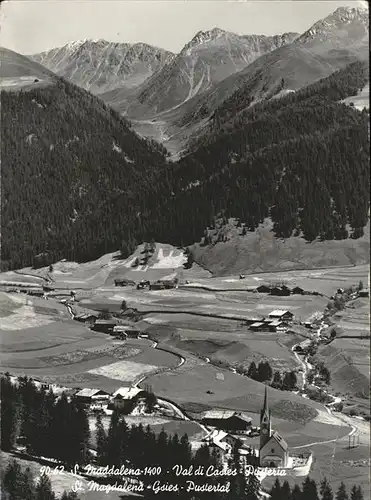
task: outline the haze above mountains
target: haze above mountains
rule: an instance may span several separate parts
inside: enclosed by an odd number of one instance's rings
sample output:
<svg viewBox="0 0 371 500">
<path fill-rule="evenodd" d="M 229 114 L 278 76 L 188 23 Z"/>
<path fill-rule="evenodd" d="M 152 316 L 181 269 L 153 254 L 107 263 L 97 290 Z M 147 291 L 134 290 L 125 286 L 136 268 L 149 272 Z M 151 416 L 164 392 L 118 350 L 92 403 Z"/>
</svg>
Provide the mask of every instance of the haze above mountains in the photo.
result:
<svg viewBox="0 0 371 500">
<path fill-rule="evenodd" d="M 270 37 L 237 35 L 218 29 L 198 33 L 177 55 L 142 44 L 115 44 L 100 40 L 74 42 L 31 59 L 6 49 L 0 49 L 0 87 L 2 91 L 2 237 L 2 268 L 13 268 L 52 263 L 59 259 L 90 260 L 120 248 L 128 256 L 141 241 L 155 240 L 182 246 L 197 244 L 196 254 L 205 266 L 226 274 L 232 261 L 234 271 L 244 271 L 247 261 L 242 251 L 249 233 L 249 253 L 256 252 L 257 260 L 249 259 L 261 270 L 287 260 L 289 266 L 364 262 L 368 260 L 369 236 L 364 236 L 369 207 L 369 168 L 368 111 L 344 104 L 368 85 L 368 10 L 340 8 L 301 35 L 292 33 Z M 284 239 L 280 252 L 263 259 L 265 243 L 260 228 L 272 237 Z M 325 251 L 324 240 L 332 241 L 336 253 Z M 161 145 L 143 138 L 157 138 Z M 172 163 L 164 144 L 173 154 Z M 210 262 L 218 254 L 218 265 Z M 120 82 L 120 87 L 105 91 Z M 229 225 L 232 218 L 238 226 Z"/>
</svg>

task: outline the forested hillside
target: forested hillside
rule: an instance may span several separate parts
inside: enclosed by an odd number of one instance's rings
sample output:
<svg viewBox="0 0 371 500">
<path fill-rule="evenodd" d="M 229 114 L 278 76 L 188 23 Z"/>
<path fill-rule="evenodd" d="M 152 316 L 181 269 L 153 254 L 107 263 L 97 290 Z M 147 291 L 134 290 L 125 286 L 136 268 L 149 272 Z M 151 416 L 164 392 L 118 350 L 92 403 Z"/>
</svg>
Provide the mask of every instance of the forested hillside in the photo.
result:
<svg viewBox="0 0 371 500">
<path fill-rule="evenodd" d="M 284 86 L 284 78 L 274 91 L 272 95 L 265 99 L 254 107 L 254 111 L 250 114 L 247 109 L 253 101 L 251 94 L 251 82 L 242 87 L 229 98 L 224 101 L 213 114 L 211 122 L 211 129 L 219 129 L 230 120 L 236 121 L 239 126 L 250 119 L 259 110 L 268 110 L 281 109 L 283 105 L 290 105 L 304 101 L 313 96 L 318 95 L 326 98 L 331 101 L 339 101 L 349 96 L 357 94 L 369 81 L 369 63 L 358 61 L 350 64 L 345 68 L 337 71 L 328 77 L 322 79 L 297 91 L 281 97 L 279 101 L 272 101 L 268 107 L 266 102 L 279 93 Z M 246 112 L 241 116 L 237 116 L 242 112 Z"/>
<path fill-rule="evenodd" d="M 23 92 L 1 92 L 2 117 L 1 122 L 2 191 L 1 196 L 2 222 L 2 268 L 18 268 L 28 264 L 49 263 L 64 257 L 79 260 L 84 259 L 89 260 L 114 248 L 120 248 L 123 240 L 134 247 L 141 238 L 140 220 L 138 214 L 143 207 L 149 207 L 156 198 L 156 189 L 160 189 L 163 176 L 159 181 L 158 176 L 167 163 L 160 145 L 140 139 L 130 128 L 127 122 L 97 98 L 77 87 L 60 79 L 56 79 L 56 84 Z"/>
<path fill-rule="evenodd" d="M 273 220 L 275 234 L 279 237 L 302 236 L 309 241 L 361 237 L 368 219 L 369 199 L 369 114 L 337 101 L 355 93 L 366 82 L 365 67 L 358 63 L 317 83 L 283 98 L 263 102 L 236 115 L 229 105 L 218 111 L 208 133 L 197 145 L 197 149 L 175 164 L 168 164 L 162 147 L 141 139 L 133 133 L 126 121 L 91 94 L 62 80 L 46 88 L 20 92 L 2 93 L 2 267 L 17 268 L 32 264 L 44 265 L 63 258 L 77 261 L 94 259 L 105 253 L 121 248 L 125 256 L 129 255 L 141 241 L 150 239 L 185 246 L 201 240 L 207 227 L 213 227 L 216 215 L 238 218 L 245 227 L 244 231 L 254 231 L 265 218 Z M 206 236 L 204 244 L 211 243 Z"/>
<path fill-rule="evenodd" d="M 253 231 L 265 217 L 273 218 L 276 235 L 280 237 L 289 237 L 294 231 L 298 235 L 302 233 L 307 240 L 341 238 L 349 236 L 345 225 L 350 224 L 354 238 L 361 236 L 368 218 L 369 196 L 369 152 L 368 113 L 336 102 L 364 87 L 368 79 L 367 68 L 363 63 L 353 63 L 347 68 L 284 98 L 262 102 L 237 115 L 238 100 L 230 102 L 217 111 L 209 130 L 193 147 L 195 151 L 180 161 L 177 173 L 178 186 L 181 191 L 180 198 L 191 206 L 207 205 L 214 208 L 215 213 L 225 210 L 225 215 L 238 217 Z M 204 214 L 206 227 L 209 214 L 207 209 L 198 211 L 199 218 Z M 197 184 L 189 188 L 190 183 L 197 180 Z"/>
</svg>

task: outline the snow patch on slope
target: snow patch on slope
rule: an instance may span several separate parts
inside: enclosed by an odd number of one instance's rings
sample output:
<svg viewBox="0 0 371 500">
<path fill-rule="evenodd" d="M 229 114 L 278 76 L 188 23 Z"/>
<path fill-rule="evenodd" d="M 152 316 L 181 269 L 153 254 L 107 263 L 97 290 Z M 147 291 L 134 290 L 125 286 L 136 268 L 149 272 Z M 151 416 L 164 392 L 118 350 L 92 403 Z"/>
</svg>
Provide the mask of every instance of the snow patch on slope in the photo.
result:
<svg viewBox="0 0 371 500">
<path fill-rule="evenodd" d="M 161 247 L 158 252 L 158 257 L 157 255 L 158 261 L 151 267 L 154 269 L 175 268 L 182 267 L 187 261 L 187 259 L 183 253 L 179 253 L 178 255 L 174 255 L 175 251 L 173 250 L 170 251 L 169 255 L 165 256 Z"/>
</svg>

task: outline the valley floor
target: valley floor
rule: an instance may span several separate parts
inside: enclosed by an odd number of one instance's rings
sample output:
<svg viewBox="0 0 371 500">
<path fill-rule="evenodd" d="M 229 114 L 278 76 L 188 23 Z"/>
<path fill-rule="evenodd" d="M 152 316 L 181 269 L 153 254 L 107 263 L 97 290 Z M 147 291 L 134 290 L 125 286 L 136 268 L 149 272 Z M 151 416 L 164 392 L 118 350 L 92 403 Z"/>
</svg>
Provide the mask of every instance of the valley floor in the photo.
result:
<svg viewBox="0 0 371 500">
<path fill-rule="evenodd" d="M 210 408 L 240 410 L 248 413 L 256 426 L 262 404 L 264 385 L 235 372 L 234 367 L 243 366 L 247 368 L 251 362 L 269 361 L 273 369 L 281 371 L 299 369 L 298 362 L 291 348 L 311 336 L 310 331 L 299 324 L 313 314 L 323 312 L 331 295 L 336 289 L 368 281 L 366 265 L 362 266 L 248 275 L 244 280 L 236 276 L 213 278 L 196 266 L 188 271 L 182 269 L 181 252 L 166 247 L 156 266 L 134 270 L 130 264 L 131 258 L 122 261 L 111 254 L 89 264 L 59 263 L 53 266 L 53 271 L 29 269 L 0 275 L 1 286 L 4 291 L 0 293 L 0 324 L 2 341 L 0 358 L 1 370 L 17 375 L 26 374 L 37 379 L 69 387 L 98 387 L 112 392 L 121 386 L 133 384 L 150 384 L 157 395 L 173 402 L 190 417 Z M 269 396 L 274 426 L 294 450 L 312 450 L 315 456 L 310 476 L 317 480 L 326 475 L 333 484 L 347 477 L 351 483 L 365 484 L 368 479 L 366 457 L 369 450 L 369 423 L 353 417 L 331 412 L 321 404 L 292 393 L 269 388 Z M 364 368 L 370 338 L 354 339 L 341 336 L 319 352 L 333 373 L 332 386 L 348 404 L 353 396 L 353 404 L 362 409 L 360 400 L 349 385 L 345 387 L 344 363 L 369 382 L 369 377 Z M 125 343 L 115 340 L 103 333 L 94 332 L 85 325 L 72 320 L 70 312 L 60 301 L 70 295 L 72 289 L 77 295 L 70 307 L 93 313 L 104 309 L 117 314 L 125 300 L 127 308 L 135 309 L 142 314 L 135 326 L 151 338 L 128 339 Z M 297 319 L 287 332 L 252 332 L 243 321 L 255 316 L 266 316 L 274 309 L 291 310 Z M 138 290 L 133 287 L 116 287 L 112 281 L 119 277 L 158 279 L 176 272 L 181 278 L 180 287 L 170 290 Z M 293 295 L 282 297 L 252 292 L 259 284 L 283 281 L 323 295 Z M 358 331 L 365 326 L 364 303 L 358 301 L 358 307 L 344 309 L 342 317 L 334 319 L 347 334 Z M 47 282 L 54 288 L 47 300 L 9 291 L 26 282 L 33 287 L 40 287 Z M 171 419 L 166 422 L 148 421 L 155 428 L 163 425 L 174 432 L 192 432 Z M 356 433 L 360 440 L 359 447 L 347 449 L 350 433 Z M 340 365 L 335 353 L 346 349 L 348 357 Z M 343 342 L 357 342 L 351 353 Z M 363 409 L 367 412 L 370 400 L 363 399 Z M 300 477 L 289 481 L 301 482 Z"/>
</svg>

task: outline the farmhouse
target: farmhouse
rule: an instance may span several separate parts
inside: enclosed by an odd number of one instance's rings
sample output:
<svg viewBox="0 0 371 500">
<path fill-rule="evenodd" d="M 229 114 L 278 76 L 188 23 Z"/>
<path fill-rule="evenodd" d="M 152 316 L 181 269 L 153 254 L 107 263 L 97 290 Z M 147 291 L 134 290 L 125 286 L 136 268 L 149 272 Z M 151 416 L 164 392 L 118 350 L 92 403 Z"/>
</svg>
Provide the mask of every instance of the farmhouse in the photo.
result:
<svg viewBox="0 0 371 500">
<path fill-rule="evenodd" d="M 270 293 L 271 295 L 280 296 L 286 296 L 290 295 L 290 290 L 287 286 L 283 285 L 281 286 L 276 286 L 272 288 L 271 287 Z"/>
<path fill-rule="evenodd" d="M 178 286 L 178 279 L 175 273 L 171 275 L 167 276 L 157 281 L 162 284 L 163 284 L 166 289 L 177 288 Z"/>
<path fill-rule="evenodd" d="M 266 331 L 268 328 L 268 326 L 266 322 L 256 322 L 250 325 L 250 330 L 255 331 Z"/>
<path fill-rule="evenodd" d="M 84 388 L 75 394 L 75 398 L 78 403 L 85 405 L 89 405 L 93 404 L 98 405 L 108 404 L 110 394 L 100 389 L 94 389 Z"/>
<path fill-rule="evenodd" d="M 97 319 L 92 327 L 93 330 L 96 331 L 104 333 L 112 333 L 116 324 L 116 322 L 111 320 Z"/>
<path fill-rule="evenodd" d="M 150 281 L 146 280 L 141 280 L 137 285 L 136 289 L 141 289 L 150 288 Z"/>
<path fill-rule="evenodd" d="M 202 419 L 202 423 L 206 425 L 210 425 L 222 430 L 233 432 L 234 431 L 248 431 L 251 427 L 251 418 L 247 417 L 240 412 L 230 411 L 211 411 L 204 412 Z"/>
<path fill-rule="evenodd" d="M 145 395 L 145 391 L 139 388 L 135 387 L 122 387 L 113 393 L 110 403 L 116 408 L 122 408 L 125 404 L 127 402 L 133 399 L 138 399 Z"/>
<path fill-rule="evenodd" d="M 293 313 L 287 310 L 273 310 L 268 316 L 269 318 L 273 320 L 278 319 L 282 321 L 292 321 L 294 317 Z"/>
<path fill-rule="evenodd" d="M 306 339 L 306 340 L 297 345 L 296 344 L 295 351 L 302 353 L 304 353 L 308 348 L 311 344 L 311 339 Z"/>
<path fill-rule="evenodd" d="M 286 442 L 276 431 L 272 431 L 270 411 L 268 407 L 267 388 L 265 388 L 264 404 L 261 412 L 260 423 L 260 436 L 259 459 L 260 467 L 286 467 L 288 462 L 289 455 L 288 450 L 288 446 Z"/>
<path fill-rule="evenodd" d="M 244 319 L 244 324 L 248 326 L 248 325 L 252 325 L 253 323 L 262 322 L 264 321 L 264 318 L 260 316 L 252 316 Z"/>
<path fill-rule="evenodd" d="M 115 286 L 135 286 L 135 282 L 133 280 L 125 279 L 116 279 L 114 280 Z"/>
<path fill-rule="evenodd" d="M 117 336 L 122 336 L 126 338 L 138 338 L 141 332 L 139 329 L 129 325 L 116 325 L 113 329 L 112 335 Z"/>
<path fill-rule="evenodd" d="M 292 294 L 298 294 L 302 295 L 304 294 L 304 290 L 300 287 L 299 286 L 295 286 L 292 290 Z"/>
<path fill-rule="evenodd" d="M 257 290 L 256 291 L 260 293 L 269 293 L 271 289 L 270 288 L 269 286 L 265 285 L 261 285 L 255 289 Z"/>
<path fill-rule="evenodd" d="M 273 320 L 266 326 L 268 326 L 268 330 L 272 332 L 281 332 L 286 330 L 288 326 L 288 324 L 282 321 L 278 320 Z"/>
</svg>

